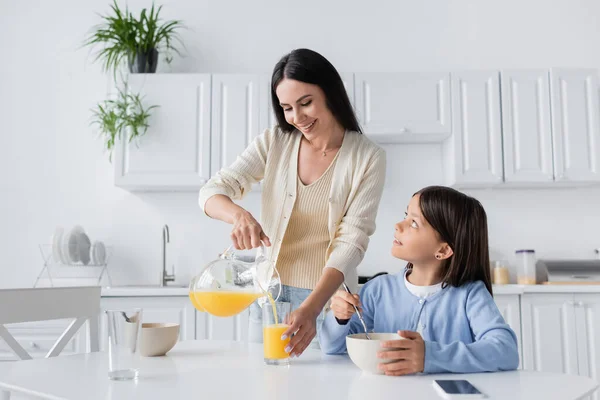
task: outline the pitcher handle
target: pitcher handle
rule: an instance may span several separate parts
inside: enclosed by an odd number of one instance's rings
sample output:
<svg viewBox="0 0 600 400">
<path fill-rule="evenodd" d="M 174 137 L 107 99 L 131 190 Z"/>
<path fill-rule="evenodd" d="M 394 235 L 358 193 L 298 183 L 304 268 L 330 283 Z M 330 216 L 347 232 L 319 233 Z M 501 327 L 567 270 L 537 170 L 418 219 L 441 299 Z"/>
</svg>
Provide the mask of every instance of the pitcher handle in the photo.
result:
<svg viewBox="0 0 600 400">
<path fill-rule="evenodd" d="M 255 262 L 261 257 L 265 259 L 266 259 L 266 249 L 264 243 L 265 242 L 261 240 L 261 244 L 257 249 L 256 255 Z M 219 255 L 220 258 L 225 259 L 230 253 L 234 253 L 233 247 L 232 243 L 225 251 Z"/>
</svg>

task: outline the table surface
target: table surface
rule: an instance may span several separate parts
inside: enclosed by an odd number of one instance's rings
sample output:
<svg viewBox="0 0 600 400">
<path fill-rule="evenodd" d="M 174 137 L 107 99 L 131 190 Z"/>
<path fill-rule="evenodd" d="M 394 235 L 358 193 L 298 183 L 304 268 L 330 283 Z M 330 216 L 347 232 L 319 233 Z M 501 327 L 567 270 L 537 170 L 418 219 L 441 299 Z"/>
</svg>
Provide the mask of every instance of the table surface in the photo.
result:
<svg viewBox="0 0 600 400">
<path fill-rule="evenodd" d="M 135 381 L 110 381 L 107 376 L 107 354 L 103 352 L 82 354 L 45 359 L 0 363 L 0 389 L 44 399 L 102 400 L 111 399 L 220 399 L 253 400 L 326 398 L 331 399 L 441 399 L 432 387 L 433 379 L 467 379 L 491 399 L 578 399 L 594 391 L 598 385 L 593 379 L 580 376 L 530 371 L 515 371 L 495 373 L 421 375 L 398 377 L 365 374 L 353 364 L 347 356 L 327 356 L 314 349 L 309 349 L 287 367 L 265 365 L 262 356 L 262 345 L 241 342 L 200 340 L 180 342 L 164 357 L 140 357 L 139 362 L 140 377 Z"/>
</svg>

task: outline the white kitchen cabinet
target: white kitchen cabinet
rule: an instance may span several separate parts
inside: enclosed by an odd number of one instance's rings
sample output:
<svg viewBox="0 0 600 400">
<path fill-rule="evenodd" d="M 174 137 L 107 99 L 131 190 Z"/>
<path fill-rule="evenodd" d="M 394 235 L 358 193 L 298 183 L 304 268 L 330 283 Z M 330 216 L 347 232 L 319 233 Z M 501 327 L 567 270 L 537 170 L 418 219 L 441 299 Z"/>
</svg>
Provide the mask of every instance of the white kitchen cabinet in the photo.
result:
<svg viewBox="0 0 600 400">
<path fill-rule="evenodd" d="M 263 74 L 259 78 L 259 82 L 260 86 L 259 91 L 260 114 L 259 123 L 259 132 L 262 134 L 266 129 L 270 129 L 277 124 L 273 110 L 273 107 L 271 97 L 271 75 Z"/>
<path fill-rule="evenodd" d="M 503 294 L 499 295 L 494 295 L 495 302 L 499 310 L 506 322 L 513 330 L 517 336 L 519 355 L 519 369 L 521 369 L 523 364 L 522 336 L 521 327 L 520 302 L 520 296 L 516 294 Z"/>
<path fill-rule="evenodd" d="M 596 69 L 552 69 L 551 74 L 551 96 L 554 156 L 555 180 L 559 182 L 600 182 L 600 118 L 598 72 Z"/>
<path fill-rule="evenodd" d="M 409 143 L 440 142 L 451 135 L 450 74 L 447 72 L 390 72 L 386 73 L 368 72 L 354 74 L 356 108 L 359 120 L 366 134 L 374 140 L 380 143 Z"/>
<path fill-rule="evenodd" d="M 115 185 L 131 190 L 164 191 L 174 190 L 197 191 L 210 177 L 210 146 L 211 76 L 207 74 L 131 74 L 129 78 L 129 90 L 134 93 L 140 93 L 145 106 L 158 105 L 159 107 L 152 110 L 147 133 L 137 142 L 121 141 L 117 143 L 114 159 L 115 167 Z"/>
<path fill-rule="evenodd" d="M 577 332 L 579 329 L 576 323 L 574 300 L 573 294 L 524 294 L 521 299 L 521 310 L 523 345 L 523 369 L 572 374 L 576 375 L 579 373 Z"/>
<path fill-rule="evenodd" d="M 195 339 L 195 310 L 187 296 L 168 297 L 164 296 L 156 297 L 103 297 L 101 300 L 101 310 L 114 310 L 134 308 L 142 308 L 142 322 L 151 323 L 157 322 L 170 323 L 176 323 L 180 324 L 180 329 L 179 340 L 191 340 Z M 107 322 L 106 317 L 103 312 L 100 317 L 100 348 L 104 350 L 107 348 Z"/>
<path fill-rule="evenodd" d="M 241 313 L 232 317 L 216 317 L 204 312 L 197 312 L 196 319 L 196 339 L 232 340 L 239 341 L 245 341 L 248 336 L 249 312 L 246 310 Z"/>
<path fill-rule="evenodd" d="M 597 381 L 600 381 L 600 294 L 581 294 L 575 293 L 574 300 L 575 315 L 577 326 L 577 337 L 578 363 L 579 375 L 587 376 Z M 590 398 L 596 400 L 600 400 L 600 395 L 597 390 Z"/>
<path fill-rule="evenodd" d="M 211 174 L 214 174 L 224 167 L 231 165 L 236 159 L 260 133 L 260 75 L 250 74 L 215 74 L 212 78 L 212 106 L 211 143 Z"/>
<path fill-rule="evenodd" d="M 447 185 L 458 187 L 487 187 L 503 183 L 502 146 L 502 134 L 499 77 L 498 71 L 465 71 L 452 74 L 452 136 L 444 142 L 443 151 Z"/>
<path fill-rule="evenodd" d="M 502 92 L 502 109 L 504 164 L 504 179 L 507 184 L 522 183 L 546 183 L 554 181 L 552 133 L 549 80 L 548 70 L 541 70 L 506 70 L 501 72 Z"/>
</svg>

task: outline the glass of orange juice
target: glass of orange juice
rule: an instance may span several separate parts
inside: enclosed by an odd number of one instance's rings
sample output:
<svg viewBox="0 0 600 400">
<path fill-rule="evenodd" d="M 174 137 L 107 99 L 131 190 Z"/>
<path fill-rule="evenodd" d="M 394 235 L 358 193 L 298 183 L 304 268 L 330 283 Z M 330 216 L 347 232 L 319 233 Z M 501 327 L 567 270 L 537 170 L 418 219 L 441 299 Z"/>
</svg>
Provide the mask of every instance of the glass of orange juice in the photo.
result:
<svg viewBox="0 0 600 400">
<path fill-rule="evenodd" d="M 289 365 L 290 360 L 289 355 L 285 350 L 290 341 L 289 337 L 281 341 L 281 337 L 288 328 L 288 324 L 292 305 L 288 302 L 277 302 L 271 301 L 265 303 L 262 308 L 263 316 L 263 334 L 264 360 L 267 365 Z"/>
</svg>

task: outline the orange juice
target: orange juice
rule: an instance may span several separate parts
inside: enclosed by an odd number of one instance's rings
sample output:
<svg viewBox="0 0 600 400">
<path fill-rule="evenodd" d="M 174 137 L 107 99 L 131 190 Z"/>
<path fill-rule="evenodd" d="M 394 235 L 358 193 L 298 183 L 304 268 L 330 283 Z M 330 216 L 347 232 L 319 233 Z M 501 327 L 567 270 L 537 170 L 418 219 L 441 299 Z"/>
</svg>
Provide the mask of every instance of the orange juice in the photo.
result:
<svg viewBox="0 0 600 400">
<path fill-rule="evenodd" d="M 289 357 L 289 353 L 285 352 L 285 348 L 290 341 L 289 337 L 285 340 L 281 340 L 282 335 L 290 326 L 286 324 L 275 324 L 266 326 L 263 329 L 263 335 L 264 357 L 266 359 L 284 359 Z"/>
<path fill-rule="evenodd" d="M 257 299 L 263 296 L 263 293 L 249 292 L 217 291 L 210 292 L 206 291 L 194 291 L 194 298 L 205 311 L 215 316 L 226 317 L 233 316 L 241 312 Z"/>
<path fill-rule="evenodd" d="M 196 298 L 195 296 L 196 292 L 190 291 L 189 294 L 190 301 L 197 310 L 202 312 L 206 311 L 199 303 Z"/>
<path fill-rule="evenodd" d="M 269 292 L 264 292 L 267 294 L 268 298 L 269 301 L 272 307 L 275 325 L 279 324 L 278 323 L 278 321 L 276 305 L 275 301 L 272 296 Z M 282 323 L 286 321 L 281 321 Z"/>
</svg>

